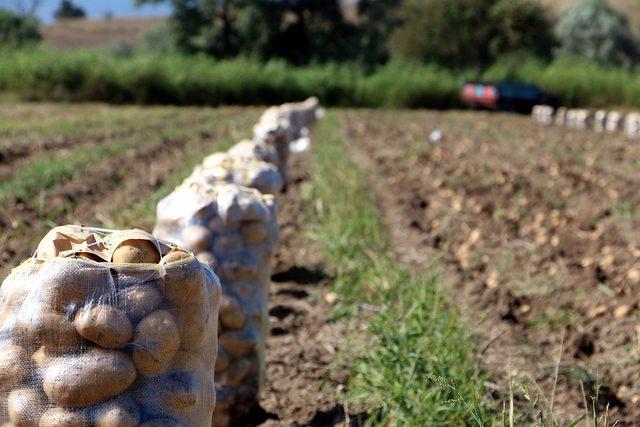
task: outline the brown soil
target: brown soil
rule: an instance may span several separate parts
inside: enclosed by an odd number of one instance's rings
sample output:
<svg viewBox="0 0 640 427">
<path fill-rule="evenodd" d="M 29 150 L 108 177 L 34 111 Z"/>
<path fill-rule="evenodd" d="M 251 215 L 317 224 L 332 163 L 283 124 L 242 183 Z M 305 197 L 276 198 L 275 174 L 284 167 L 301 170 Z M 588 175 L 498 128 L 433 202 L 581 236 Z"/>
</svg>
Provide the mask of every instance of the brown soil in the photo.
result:
<svg viewBox="0 0 640 427">
<path fill-rule="evenodd" d="M 310 156 L 306 154 L 291 157 L 290 177 L 291 181 L 286 192 L 278 196 L 279 220 L 281 228 L 280 243 L 275 260 L 272 291 L 269 304 L 270 320 L 270 336 L 267 343 L 267 380 L 261 396 L 261 410 L 256 411 L 255 418 L 262 412 L 264 425 L 309 425 L 322 426 L 345 425 L 345 406 L 339 397 L 349 374 L 343 364 L 337 364 L 335 360 L 337 348 L 346 336 L 345 325 L 330 321 L 329 316 L 331 305 L 325 300 L 331 284 L 330 275 L 323 266 L 321 250 L 304 238 L 303 224 L 305 205 L 300 193 L 300 185 L 309 178 Z M 352 413 L 348 419 L 357 418 Z"/>
<path fill-rule="evenodd" d="M 381 211 L 393 237 L 393 249 L 400 260 L 421 271 L 437 257 L 442 256 L 443 283 L 451 290 L 454 303 L 480 338 L 478 357 L 492 377 L 486 385 L 492 399 L 505 399 L 510 377 L 523 382 L 535 397 L 540 386 L 541 407 L 553 411 L 558 421 L 566 423 L 585 413 L 583 386 L 589 402 L 593 387 L 600 383 L 598 406 L 601 415 L 608 411 L 609 422 L 620 421 L 619 425 L 634 425 L 640 417 L 640 375 L 638 331 L 640 276 L 639 181 L 640 145 L 623 137 L 535 126 L 525 117 L 498 114 L 447 112 L 360 112 L 348 112 L 343 121 L 344 133 L 358 160 L 365 166 L 378 197 Z M 426 138 L 435 128 L 443 131 L 444 139 L 436 144 Z M 516 404 L 526 409 L 529 405 L 519 392 Z M 558 380 L 553 379 L 557 361 L 559 370 Z"/>
</svg>

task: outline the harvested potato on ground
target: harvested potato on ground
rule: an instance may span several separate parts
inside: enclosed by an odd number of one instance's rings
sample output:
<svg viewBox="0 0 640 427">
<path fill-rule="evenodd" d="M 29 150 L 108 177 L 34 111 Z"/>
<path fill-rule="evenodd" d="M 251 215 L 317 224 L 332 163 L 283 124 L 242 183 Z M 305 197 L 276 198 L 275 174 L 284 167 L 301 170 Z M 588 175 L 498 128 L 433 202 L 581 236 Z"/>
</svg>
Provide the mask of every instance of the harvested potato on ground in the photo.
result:
<svg viewBox="0 0 640 427">
<path fill-rule="evenodd" d="M 4 345 L 0 345 L 0 390 L 6 390 L 14 386 L 24 378 L 28 372 L 29 368 L 29 355 L 24 348 L 16 345 L 6 344 Z"/>
<path fill-rule="evenodd" d="M 22 339 L 32 344 L 44 345 L 54 349 L 58 349 L 63 350 L 76 348 L 81 345 L 82 339 L 76 330 L 72 322 L 68 320 L 65 316 L 59 313 L 52 307 L 46 304 L 37 302 L 28 302 L 17 312 L 16 326 Z"/>
<path fill-rule="evenodd" d="M 157 286 L 157 282 L 153 281 L 152 282 L 138 285 L 131 286 L 120 291 L 117 295 L 118 306 L 128 317 L 133 322 L 137 322 L 155 310 L 159 306 L 162 301 L 163 297 Z"/>
<path fill-rule="evenodd" d="M 43 379 L 43 388 L 50 401 L 65 407 L 85 407 L 106 401 L 120 394 L 133 384 L 136 377 L 135 367 L 127 355 L 117 350 L 107 350 L 94 348 L 85 353 L 78 355 L 60 357 L 52 361 L 44 372 Z"/>
<path fill-rule="evenodd" d="M 112 252 L 112 262 L 120 264 L 154 264 L 160 262 L 160 254 L 157 247 L 150 240 L 125 240 Z"/>
<path fill-rule="evenodd" d="M 180 347 L 180 338 L 175 320 L 171 313 L 166 310 L 158 310 L 145 317 L 136 327 L 133 342 L 135 346 L 133 353 L 133 362 L 140 373 L 147 377 L 151 377 L 159 375 L 165 372 L 169 367 L 176 353 Z"/>
<path fill-rule="evenodd" d="M 44 411 L 45 399 L 41 392 L 31 388 L 19 388 L 12 391 L 7 398 L 7 406 L 9 417 L 14 426 L 19 427 L 27 427 L 38 426 L 39 421 Z"/>
<path fill-rule="evenodd" d="M 93 419 L 96 427 L 135 427 L 139 425 L 140 421 L 140 411 L 137 403 L 133 399 L 121 398 L 99 405 L 93 412 L 94 414 Z"/>
<path fill-rule="evenodd" d="M 59 407 L 55 407 L 48 410 L 43 414 L 39 422 L 39 427 L 84 427 L 89 426 L 83 413 Z"/>
<path fill-rule="evenodd" d="M 112 306 L 104 304 L 98 304 L 83 307 L 76 315 L 75 320 L 75 326 L 78 333 L 84 338 L 95 343 L 104 348 L 120 348 L 129 342 L 133 334 L 133 327 L 129 319 L 123 312 Z"/>
</svg>

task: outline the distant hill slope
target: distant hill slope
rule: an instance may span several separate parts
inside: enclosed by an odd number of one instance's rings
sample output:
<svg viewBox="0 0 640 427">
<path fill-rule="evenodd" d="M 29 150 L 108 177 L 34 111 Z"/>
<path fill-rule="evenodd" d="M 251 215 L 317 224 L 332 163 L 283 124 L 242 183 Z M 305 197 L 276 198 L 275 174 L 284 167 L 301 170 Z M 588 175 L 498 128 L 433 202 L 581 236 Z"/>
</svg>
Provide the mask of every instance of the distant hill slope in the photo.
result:
<svg viewBox="0 0 640 427">
<path fill-rule="evenodd" d="M 102 19 L 84 19 L 64 20 L 41 28 L 41 33 L 46 40 L 59 47 L 70 48 L 86 46 L 98 46 L 120 41 L 136 43 L 144 32 L 151 27 L 162 23 L 167 19 L 161 16 L 156 18 L 124 18 Z"/>
<path fill-rule="evenodd" d="M 633 31 L 640 32 L 640 0 L 609 0 L 609 3 L 614 7 L 628 15 Z M 582 0 L 541 0 L 542 3 L 555 13 L 559 13 L 564 8 L 576 4 Z"/>
</svg>

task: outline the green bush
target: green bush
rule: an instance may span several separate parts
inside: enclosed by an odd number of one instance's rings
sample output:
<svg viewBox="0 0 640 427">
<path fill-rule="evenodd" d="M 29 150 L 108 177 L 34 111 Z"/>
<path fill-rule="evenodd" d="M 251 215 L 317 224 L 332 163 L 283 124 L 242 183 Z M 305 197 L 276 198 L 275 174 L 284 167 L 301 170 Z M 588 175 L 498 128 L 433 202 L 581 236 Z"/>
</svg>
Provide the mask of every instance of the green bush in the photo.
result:
<svg viewBox="0 0 640 427">
<path fill-rule="evenodd" d="M 127 57 L 106 54 L 104 50 L 60 51 L 44 47 L 4 51 L 0 56 L 0 89 L 31 100 L 98 101 L 117 103 L 196 105 L 218 105 L 222 104 L 255 105 L 275 104 L 311 96 L 319 96 L 326 105 L 339 106 L 447 108 L 458 105 L 458 94 L 460 82 L 454 74 L 436 67 L 412 66 L 392 63 L 378 69 L 372 74 L 365 74 L 359 66 L 348 64 L 326 64 L 307 67 L 294 67 L 282 61 L 259 62 L 241 58 L 217 61 L 203 55 L 158 54 L 140 53 Z"/>
<path fill-rule="evenodd" d="M 35 19 L 23 17 L 11 11 L 0 8 L 0 47 L 13 47 L 40 40 L 41 37 L 38 31 L 38 24 Z"/>
<path fill-rule="evenodd" d="M 625 15 L 611 7 L 606 0 L 583 0 L 582 2 L 572 7 L 567 8 L 563 13 L 556 27 L 556 31 L 560 44 L 559 54 L 578 56 L 607 65 L 618 65 L 629 64 L 637 61 L 637 48 L 630 29 L 629 23 Z"/>
</svg>

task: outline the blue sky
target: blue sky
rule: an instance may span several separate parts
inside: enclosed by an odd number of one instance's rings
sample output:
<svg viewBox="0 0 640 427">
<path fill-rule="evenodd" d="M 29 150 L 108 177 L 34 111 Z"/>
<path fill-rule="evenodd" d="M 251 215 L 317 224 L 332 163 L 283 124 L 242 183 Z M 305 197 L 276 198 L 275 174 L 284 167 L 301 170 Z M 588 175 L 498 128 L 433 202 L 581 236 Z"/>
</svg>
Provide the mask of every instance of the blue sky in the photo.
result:
<svg viewBox="0 0 640 427">
<path fill-rule="evenodd" d="M 161 16 L 170 14 L 170 9 L 167 4 L 157 5 L 146 5 L 140 8 L 134 7 L 134 0 L 73 0 L 74 4 L 81 6 L 87 13 L 88 17 L 93 18 L 99 18 L 103 17 L 106 11 L 111 11 L 115 17 L 128 16 Z M 53 21 L 53 12 L 59 6 L 60 0 L 42 0 L 37 14 L 39 19 L 45 23 L 49 23 Z M 28 3 L 32 0 L 0 0 L 0 7 L 15 9 L 16 4 L 20 2 Z"/>
</svg>

